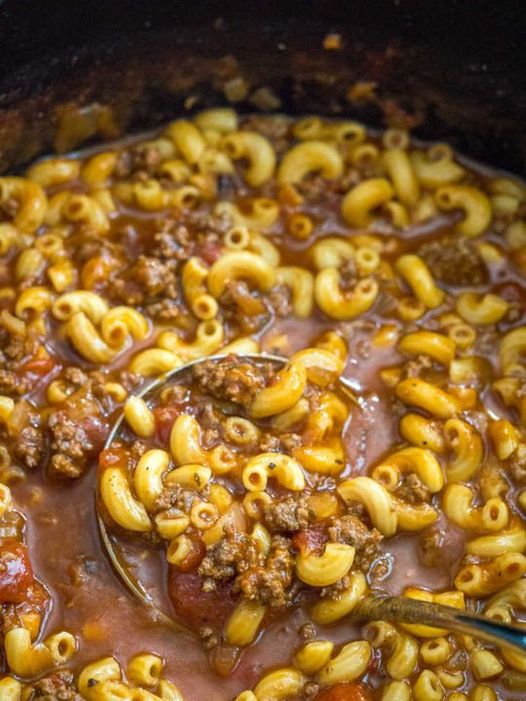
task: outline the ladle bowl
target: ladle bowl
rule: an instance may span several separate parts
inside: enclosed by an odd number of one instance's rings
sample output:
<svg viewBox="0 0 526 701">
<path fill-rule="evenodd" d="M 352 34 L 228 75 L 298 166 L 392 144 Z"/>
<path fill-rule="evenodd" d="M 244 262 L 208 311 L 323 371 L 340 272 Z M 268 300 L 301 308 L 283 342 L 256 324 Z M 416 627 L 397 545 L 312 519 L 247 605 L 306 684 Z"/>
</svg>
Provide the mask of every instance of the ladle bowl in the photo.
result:
<svg viewBox="0 0 526 701">
<path fill-rule="evenodd" d="M 364 623 L 369 621 L 384 620 L 401 623 L 424 625 L 443 628 L 456 633 L 470 635 L 498 646 L 504 646 L 520 653 L 526 653 L 526 627 L 504 623 L 483 615 L 439 604 L 397 596 L 386 596 L 373 594 L 365 597 L 356 607 L 350 616 L 354 622 Z M 97 487 L 96 502 L 98 525 L 103 546 L 115 570 L 128 589 L 145 605 L 156 620 L 178 630 L 189 631 L 172 616 L 161 609 L 142 582 L 132 572 L 115 538 L 111 533 L 101 513 L 100 506 L 100 498 Z M 220 361 L 228 356 L 219 354 L 196 359 L 181 365 L 144 386 L 136 396 L 146 400 L 151 394 L 172 383 L 174 379 L 182 376 L 195 366 L 206 361 Z M 287 358 L 269 354 L 243 354 L 240 358 L 256 361 L 269 361 L 282 366 L 286 364 Z M 123 426 L 124 416 L 122 413 L 113 426 L 103 449 L 109 448 L 118 437 Z M 338 382 L 340 388 L 350 400 L 359 405 L 345 377 L 339 377 Z"/>
</svg>

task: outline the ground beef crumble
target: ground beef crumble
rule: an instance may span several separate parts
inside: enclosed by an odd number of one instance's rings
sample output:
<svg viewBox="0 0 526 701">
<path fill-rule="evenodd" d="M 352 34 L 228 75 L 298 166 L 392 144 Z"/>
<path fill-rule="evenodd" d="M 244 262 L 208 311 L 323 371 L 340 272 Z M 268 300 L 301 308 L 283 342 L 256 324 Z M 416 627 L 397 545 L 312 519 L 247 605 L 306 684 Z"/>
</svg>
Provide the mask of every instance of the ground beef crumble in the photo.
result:
<svg viewBox="0 0 526 701">
<path fill-rule="evenodd" d="M 150 175 L 155 174 L 162 160 L 162 156 L 158 148 L 152 145 L 136 144 L 124 150 L 120 153 L 115 166 L 114 173 L 119 178 L 126 178 L 132 176 L 136 180 L 143 180 Z"/>
<path fill-rule="evenodd" d="M 279 438 L 275 436 L 270 433 L 265 433 L 260 436 L 258 447 L 258 452 L 280 452 L 281 448 L 281 442 Z"/>
<path fill-rule="evenodd" d="M 407 362 L 404 366 L 404 376 L 409 378 L 412 377 L 420 377 L 425 376 L 426 371 L 430 370 L 433 366 L 433 362 L 429 355 L 419 355 L 415 358 Z"/>
<path fill-rule="evenodd" d="M 207 552 L 199 567 L 199 573 L 203 578 L 203 591 L 213 591 L 217 586 L 218 581 L 230 579 L 262 563 L 262 557 L 256 544 L 253 539 L 246 535 L 232 530 L 227 530 L 224 537 L 217 543 L 207 548 Z"/>
<path fill-rule="evenodd" d="M 23 395 L 30 391 L 32 384 L 30 378 L 25 377 L 21 377 L 11 370 L 7 369 L 0 369 L 0 393 L 8 395 Z"/>
<path fill-rule="evenodd" d="M 270 312 L 269 307 L 262 298 L 253 295 L 246 281 L 242 280 L 233 280 L 226 284 L 225 290 L 221 296 L 219 301 L 221 306 L 224 318 L 233 326 L 237 327 L 240 333 L 245 334 L 251 334 L 262 328 L 269 318 Z"/>
<path fill-rule="evenodd" d="M 304 496 L 295 494 L 275 500 L 264 506 L 264 518 L 265 524 L 270 531 L 287 531 L 291 532 L 307 528 L 310 522 L 314 520 L 315 514 L 308 506 L 307 500 Z"/>
<path fill-rule="evenodd" d="M 142 255 L 125 273 L 110 282 L 110 294 L 120 301 L 132 306 L 141 305 L 147 305 L 168 299 L 176 301 L 177 295 L 177 283 L 175 271 L 176 263 L 171 261 L 163 262 L 157 258 Z"/>
<path fill-rule="evenodd" d="M 437 567 L 440 563 L 445 542 L 446 531 L 444 529 L 436 528 L 428 528 L 422 535 L 420 539 L 419 552 L 421 562 L 427 567 Z"/>
<path fill-rule="evenodd" d="M 409 503 L 415 505 L 429 502 L 431 494 L 425 485 L 421 481 L 419 477 L 414 473 L 403 474 L 400 484 L 396 490 L 396 496 Z"/>
<path fill-rule="evenodd" d="M 189 259 L 193 252 L 195 242 L 190 232 L 186 226 L 171 218 L 164 218 L 155 221 L 155 229 L 152 236 L 154 244 L 152 251 L 152 256 L 163 261 L 172 260 L 180 261 Z"/>
<path fill-rule="evenodd" d="M 235 587 L 242 592 L 245 598 L 275 607 L 283 607 L 292 602 L 296 594 L 296 590 L 294 586 L 293 577 L 295 559 L 291 551 L 290 541 L 286 537 L 275 535 L 272 540 L 270 551 L 263 565 L 255 565 L 251 567 L 237 578 Z"/>
<path fill-rule="evenodd" d="M 40 344 L 37 338 L 30 336 L 18 336 L 9 334 L 5 329 L 0 328 L 0 393 L 12 396 L 25 394 L 33 388 L 34 384 L 31 378 L 19 372 L 24 359 L 35 355 Z"/>
<path fill-rule="evenodd" d="M 317 631 L 315 626 L 311 623 L 305 623 L 299 630 L 299 636 L 304 640 L 309 641 L 314 640 L 317 636 Z"/>
<path fill-rule="evenodd" d="M 220 413 L 211 402 L 206 402 L 201 411 L 198 418 L 200 424 L 203 430 L 202 437 L 203 446 L 208 449 L 217 445 L 218 445 L 223 436 L 222 422 Z"/>
<path fill-rule="evenodd" d="M 275 607 L 287 606 L 295 595 L 295 589 L 293 585 L 294 557 L 291 550 L 290 540 L 282 536 L 274 535 L 268 556 L 262 555 L 253 539 L 246 535 L 232 530 L 226 530 L 224 537 L 216 544 L 207 548 L 207 552 L 199 567 L 198 571 L 203 580 L 203 591 L 214 591 L 222 581 L 233 580 L 233 590 L 241 593 L 245 598 Z"/>
<path fill-rule="evenodd" d="M 329 586 L 323 587 L 319 590 L 319 594 L 320 598 L 325 599 L 329 599 L 335 601 L 340 600 L 342 596 L 349 588 L 351 584 L 351 578 L 347 575 L 337 581 L 333 584 Z"/>
<path fill-rule="evenodd" d="M 256 364 L 245 361 L 234 355 L 230 355 L 220 362 L 206 361 L 193 367 L 193 378 L 199 389 L 204 393 L 219 399 L 231 401 L 245 407 L 250 405 L 257 392 L 265 388 L 269 380 L 274 374 L 274 369 L 271 363 L 264 363 Z"/>
<path fill-rule="evenodd" d="M 63 670 L 54 672 L 36 682 L 32 682 L 27 700 L 28 701 L 83 701 L 82 697 L 76 690 L 74 680 L 74 674 L 67 670 Z"/>
<path fill-rule="evenodd" d="M 345 184 L 342 179 L 332 180 L 328 180 L 321 175 L 314 175 L 297 183 L 296 187 L 300 194 L 309 202 L 314 203 L 322 201 L 329 207 L 337 202 L 339 197 L 345 190 Z"/>
<path fill-rule="evenodd" d="M 156 499 L 153 510 L 156 513 L 170 509 L 174 509 L 182 513 L 188 513 L 195 499 L 195 493 L 192 489 L 187 489 L 179 485 L 173 484 L 165 486 L 161 495 Z"/>
<path fill-rule="evenodd" d="M 456 571 L 456 568 L 465 551 L 465 534 L 463 530 L 454 526 L 441 516 L 436 523 L 426 529 L 420 534 L 419 541 L 419 556 L 422 563 L 429 568 L 438 567 L 444 571 Z"/>
<path fill-rule="evenodd" d="M 286 317 L 291 313 L 292 307 L 292 298 L 290 289 L 284 285 L 279 285 L 274 287 L 269 294 L 268 298 L 270 305 L 273 309 L 276 316 L 279 317 Z"/>
<path fill-rule="evenodd" d="M 65 369 L 64 374 L 65 380 L 72 384 L 75 388 L 79 388 L 87 384 L 89 379 L 87 374 L 78 367 L 71 366 Z"/>
<path fill-rule="evenodd" d="M 49 418 L 48 425 L 51 435 L 51 449 L 52 453 L 50 463 L 50 472 L 74 479 L 80 476 L 85 469 L 88 456 L 94 451 L 95 446 L 84 427 L 71 418 L 67 411 L 58 411 Z"/>
<path fill-rule="evenodd" d="M 298 433 L 288 433 L 280 435 L 280 440 L 283 450 L 288 453 L 292 454 L 294 450 L 300 448 L 303 444 L 303 440 L 302 436 Z"/>
<path fill-rule="evenodd" d="M 212 235 L 217 241 L 231 228 L 233 223 L 230 215 L 226 213 L 217 214 L 194 210 L 186 213 L 186 221 L 188 222 L 189 228 L 193 230 L 198 244 L 198 249 L 202 249 L 206 245 L 210 243 Z"/>
<path fill-rule="evenodd" d="M 14 455 L 22 462 L 24 466 L 30 469 L 34 469 L 41 465 L 44 459 L 46 450 L 46 444 L 44 436 L 41 430 L 32 426 L 25 426 L 17 437 L 14 447 Z"/>
<path fill-rule="evenodd" d="M 425 261 L 429 267 L 434 278 L 446 284 L 463 287 L 483 284 L 488 281 L 488 270 L 474 243 L 464 238 L 457 238 L 448 236 L 420 246 L 418 253 Z"/>
<path fill-rule="evenodd" d="M 369 529 L 362 520 L 357 516 L 352 514 L 348 514 L 341 517 L 332 517 L 328 531 L 329 537 L 332 542 L 336 542 L 345 543 L 351 545 L 356 549 L 354 565 L 363 571 L 367 571 L 380 552 L 380 547 L 383 537 L 379 531 L 375 528 Z"/>
</svg>

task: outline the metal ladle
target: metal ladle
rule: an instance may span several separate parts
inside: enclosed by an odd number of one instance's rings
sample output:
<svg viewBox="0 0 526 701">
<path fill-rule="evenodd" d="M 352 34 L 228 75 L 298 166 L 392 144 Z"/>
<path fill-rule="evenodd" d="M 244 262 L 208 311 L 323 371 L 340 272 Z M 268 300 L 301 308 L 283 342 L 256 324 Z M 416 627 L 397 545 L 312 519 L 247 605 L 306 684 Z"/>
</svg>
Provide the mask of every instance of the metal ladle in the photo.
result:
<svg viewBox="0 0 526 701">
<path fill-rule="evenodd" d="M 519 653 L 526 653 L 526 628 L 497 621 L 488 617 L 443 605 L 404 597 L 369 595 L 364 598 L 352 612 L 352 619 L 357 622 L 383 620 L 401 623 L 426 625 L 434 627 L 445 628 L 455 633 L 466 634 L 499 646 L 505 646 Z M 180 630 L 187 631 L 187 629 L 170 616 L 160 610 L 144 586 L 130 571 L 114 537 L 110 533 L 99 510 L 100 500 L 98 493 L 96 497 L 98 524 L 103 545 L 115 570 L 129 590 L 147 606 L 158 621 Z M 144 399 L 200 363 L 207 361 L 215 361 L 223 359 L 226 355 L 217 355 L 201 358 L 184 364 L 146 385 L 137 395 Z M 283 367 L 287 360 L 279 356 L 267 354 L 247 354 L 239 357 L 255 361 L 271 361 Z M 125 419 L 122 414 L 115 423 L 106 441 L 104 448 L 109 448 L 118 435 Z M 339 387 L 352 401 L 357 402 L 345 377 L 339 377 Z"/>
</svg>

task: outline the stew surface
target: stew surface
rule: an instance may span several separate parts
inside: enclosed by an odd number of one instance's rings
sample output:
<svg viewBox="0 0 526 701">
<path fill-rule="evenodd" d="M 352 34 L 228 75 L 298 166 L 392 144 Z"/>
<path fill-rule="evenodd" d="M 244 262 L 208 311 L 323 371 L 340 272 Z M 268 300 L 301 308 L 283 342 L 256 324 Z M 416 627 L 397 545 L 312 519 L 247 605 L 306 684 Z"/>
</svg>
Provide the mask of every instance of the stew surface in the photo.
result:
<svg viewBox="0 0 526 701">
<path fill-rule="evenodd" d="M 89 153 L 39 161 L 22 176 L 0 177 L 0 578 L 1 700 L 192 700 L 441 701 L 516 699 L 526 690 L 526 658 L 441 629 L 381 621 L 354 626 L 352 611 L 369 592 L 397 594 L 472 610 L 509 622 L 526 622 L 526 185 L 457 156 L 447 144 L 419 145 L 400 127 L 377 134 L 352 121 L 237 114 L 227 107 L 176 120 L 157 133 Z M 99 538 L 99 515 L 123 566 L 155 606 L 134 597 L 115 572 Z M 146 385 L 184 364 L 211 356 L 141 397 Z M 125 412 L 119 432 L 106 444 L 112 425 Z"/>
</svg>

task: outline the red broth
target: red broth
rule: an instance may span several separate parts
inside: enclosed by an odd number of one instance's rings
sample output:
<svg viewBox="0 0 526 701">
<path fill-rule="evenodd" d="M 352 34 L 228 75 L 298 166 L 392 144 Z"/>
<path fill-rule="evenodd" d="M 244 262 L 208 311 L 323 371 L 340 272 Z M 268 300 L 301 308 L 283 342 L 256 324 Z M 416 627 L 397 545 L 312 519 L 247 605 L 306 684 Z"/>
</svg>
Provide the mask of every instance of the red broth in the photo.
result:
<svg viewBox="0 0 526 701">
<path fill-rule="evenodd" d="M 440 444 L 433 453 L 446 482 L 434 492 L 410 468 L 402 470 L 391 494 L 403 503 L 437 511 L 434 524 L 384 537 L 374 567 L 366 572 L 373 590 L 401 595 L 410 587 L 434 593 L 464 590 L 466 606 L 483 612 L 500 593 L 525 585 L 524 545 L 496 550 L 481 541 L 495 533 L 475 515 L 469 521 L 444 509 L 444 491 L 459 483 L 471 488 L 477 513 L 491 498 L 509 515 L 501 531 L 525 533 L 526 458 L 524 380 L 526 288 L 525 184 L 463 162 L 445 147 L 413 146 L 392 130 L 380 137 L 352 123 L 357 141 L 342 139 L 341 123 L 311 121 L 331 163 L 296 164 L 300 176 L 284 174 L 283 163 L 306 125 L 276 117 L 242 117 L 239 130 L 260 133 L 277 159 L 277 180 L 273 167 L 258 181 L 261 154 L 242 145 L 240 153 L 214 128 L 201 135 L 196 148 L 216 159 L 214 168 L 196 158 L 173 129 L 131 145 L 117 145 L 102 164 L 89 155 L 70 158 L 65 165 L 27 172 L 38 188 L 37 203 L 24 210 L 28 180 L 0 179 L 2 233 L 0 395 L 12 398 L 0 427 L 6 450 L 0 464 L 0 480 L 10 484 L 13 500 L 2 516 L 3 549 L 8 553 L 11 541 L 26 544 L 36 582 L 26 565 L 19 571 L 15 595 L 0 584 L 3 638 L 13 629 L 26 627 L 37 641 L 63 629 L 75 635 L 78 649 L 67 663 L 69 690 L 85 664 L 113 655 L 124 670 L 132 656 L 148 651 L 164 658 L 163 677 L 176 683 L 185 699 L 225 701 L 256 685 L 268 671 L 294 665 L 293 653 L 312 637 L 335 642 L 334 656 L 346 642 L 375 636 L 347 620 L 312 630 L 310 608 L 320 592 L 312 591 L 269 615 L 253 643 L 240 653 L 230 675 L 217 675 L 217 656 L 230 654 L 219 645 L 206 652 L 197 633 L 176 632 L 159 620 L 121 584 L 101 546 L 95 508 L 98 455 L 126 397 L 139 391 L 156 372 L 136 359 L 144 351 L 159 346 L 165 333 L 175 333 L 174 363 L 217 351 L 240 338 L 254 338 L 255 349 L 287 356 L 316 345 L 327 331 L 335 331 L 346 351 L 344 376 L 356 397 L 341 435 L 346 463 L 323 488 L 332 495 L 340 481 L 371 474 L 400 450 L 412 446 L 430 452 L 419 433 L 400 430 L 406 415 L 417 415 Z M 191 293 L 182 280 L 182 267 L 193 256 L 204 271 L 199 290 L 208 295 L 207 275 L 229 250 L 224 239 L 235 226 L 248 233 L 247 248 L 274 281 L 269 287 L 248 272 L 232 273 L 218 297 L 215 319 L 222 327 L 221 341 L 203 351 L 194 340 L 201 320 L 191 310 Z M 526 678 L 520 666 L 486 644 L 498 667 L 487 678 L 473 667 L 473 644 L 450 635 L 451 656 L 436 668 L 419 658 L 404 677 L 419 699 L 422 672 L 429 666 L 441 687 L 448 673 L 463 673 L 455 692 L 488 685 L 503 699 L 515 699 Z M 375 300 L 361 313 L 344 312 L 319 289 L 312 294 L 312 311 L 298 319 L 292 282 L 276 284 L 275 270 L 294 265 L 316 279 L 325 268 L 337 269 L 341 299 L 349 301 L 360 281 L 371 278 L 380 290 Z M 392 651 L 388 646 L 372 647 L 369 665 L 356 677 L 325 682 L 315 674 L 306 674 L 297 698 L 337 699 L 380 698 L 391 678 L 385 667 Z M 167 602 L 166 545 L 120 534 L 125 552 L 138 578 Z M 448 471 L 455 465 L 455 431 L 444 433 L 447 420 L 462 421 L 482 455 L 479 463 L 455 480 Z M 400 383 L 416 378 L 441 389 L 456 412 L 442 415 L 436 406 L 402 394 Z M 389 194 L 365 211 L 362 206 L 341 207 L 349 192 L 375 179 L 386 180 Z M 94 295 L 73 310 L 91 323 L 85 337 L 56 311 L 57 300 L 79 289 Z M 425 343 L 410 351 L 399 346 L 402 338 L 425 329 L 454 349 L 447 363 L 439 360 Z M 417 196 L 408 195 L 385 155 L 402 138 L 401 160 L 409 170 Z M 112 321 L 111 308 L 134 309 L 140 316 L 124 322 L 126 341 L 112 346 L 104 329 L 114 322 L 122 333 L 122 314 Z M 433 306 L 410 274 L 423 260 L 439 303 Z M 22 682 L 37 690 L 40 677 L 57 682 L 52 665 Z M 157 439 L 166 446 L 172 416 L 159 421 Z M 282 533 L 295 556 L 302 530 Z M 303 239 L 291 223 L 300 216 L 312 231 Z M 340 245 L 320 253 L 315 243 L 334 236 Z M 227 485 L 236 499 L 243 497 L 239 474 Z M 483 573 L 481 589 L 471 589 L 469 572 Z M 419 257 L 403 272 L 397 261 L 409 254 Z M 378 262 L 368 271 L 356 251 L 367 254 Z M 524 611 L 512 604 L 509 619 L 521 622 Z M 498 574 L 503 555 L 514 557 L 506 572 Z M 361 511 L 367 529 L 377 527 L 370 513 Z M 352 507 L 337 497 L 339 514 Z M 437 195 L 439 178 L 450 200 Z M 3 671 L 18 678 L 5 659 Z M 486 305 L 478 306 L 487 294 L 494 295 Z M 296 432 L 306 441 L 302 422 Z M 414 631 L 420 647 L 426 639 Z"/>
</svg>

